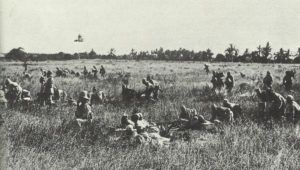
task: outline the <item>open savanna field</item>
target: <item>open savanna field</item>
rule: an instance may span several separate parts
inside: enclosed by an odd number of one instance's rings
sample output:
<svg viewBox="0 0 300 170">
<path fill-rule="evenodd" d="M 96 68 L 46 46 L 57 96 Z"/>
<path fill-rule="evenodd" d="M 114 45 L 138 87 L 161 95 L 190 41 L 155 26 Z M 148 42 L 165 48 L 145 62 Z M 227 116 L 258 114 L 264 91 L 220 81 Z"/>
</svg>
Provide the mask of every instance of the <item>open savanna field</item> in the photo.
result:
<svg viewBox="0 0 300 170">
<path fill-rule="evenodd" d="M 57 107 L 50 108 L 44 107 L 36 107 L 27 109 L 0 110 L 5 122 L 1 128 L 1 168 L 6 169 L 119 169 L 260 169 L 300 169 L 300 129 L 296 126 L 287 123 L 266 125 L 258 120 L 257 98 L 254 89 L 262 86 L 262 80 L 267 70 L 271 72 L 274 81 L 273 86 L 275 91 L 287 96 L 281 83 L 286 70 L 296 70 L 296 74 L 293 87 L 293 94 L 297 102 L 300 103 L 300 65 L 286 64 L 209 63 L 210 70 L 231 72 L 235 80 L 235 86 L 231 94 L 227 94 L 225 90 L 215 93 L 211 90 L 211 72 L 207 75 L 204 69 L 204 63 L 200 62 L 134 61 L 120 60 L 74 60 L 70 61 L 57 61 L 33 62 L 27 67 L 32 76 L 31 80 L 23 78 L 23 67 L 21 62 L 0 62 L 0 85 L 8 77 L 17 82 L 25 89 L 29 90 L 35 100 L 40 88 L 39 79 L 41 75 L 40 69 L 56 71 L 56 67 L 67 68 L 76 72 L 82 72 L 85 65 L 90 70 L 94 64 L 99 70 L 101 64 L 105 67 L 107 74 L 104 78 L 90 79 L 69 75 L 65 78 L 54 78 L 56 87 L 65 91 L 76 100 L 81 90 L 91 90 L 93 86 L 104 91 L 110 101 L 106 104 L 92 107 L 94 114 L 94 121 L 92 130 L 85 135 L 79 134 L 76 129 L 69 126 L 74 119 L 75 106 L 67 106 L 63 103 L 59 103 Z M 243 112 L 242 119 L 236 121 L 231 125 L 225 125 L 216 131 L 187 131 L 190 140 L 176 139 L 167 147 L 159 147 L 150 145 L 130 146 L 103 135 L 105 129 L 119 125 L 121 116 L 125 113 L 130 114 L 134 107 L 138 107 L 148 121 L 159 122 L 166 122 L 176 120 L 179 116 L 181 104 L 190 108 L 194 108 L 207 119 L 209 119 L 211 110 L 210 106 L 214 103 L 220 106 L 224 98 L 241 105 Z M 139 103 L 125 104 L 121 102 L 121 76 L 130 73 L 129 87 L 140 91 L 144 88 L 141 82 L 149 73 L 155 80 L 159 81 L 163 91 L 160 95 L 160 100 L 155 103 Z M 240 72 L 246 75 L 243 79 Z"/>
</svg>

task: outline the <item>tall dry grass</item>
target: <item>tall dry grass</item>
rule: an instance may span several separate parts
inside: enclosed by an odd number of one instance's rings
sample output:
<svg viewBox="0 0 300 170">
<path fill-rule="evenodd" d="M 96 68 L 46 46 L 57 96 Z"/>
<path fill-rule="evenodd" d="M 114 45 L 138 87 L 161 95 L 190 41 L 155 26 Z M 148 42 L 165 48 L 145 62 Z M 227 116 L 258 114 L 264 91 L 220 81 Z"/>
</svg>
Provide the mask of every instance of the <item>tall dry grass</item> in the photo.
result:
<svg viewBox="0 0 300 170">
<path fill-rule="evenodd" d="M 300 141 L 299 128 L 289 124 L 274 124 L 270 127 L 256 121 L 257 112 L 256 105 L 256 99 L 253 90 L 261 85 L 262 78 L 268 69 L 274 76 L 274 86 L 275 90 L 287 96 L 280 84 L 285 70 L 290 69 L 299 69 L 298 65 L 248 64 L 224 63 L 211 63 L 211 70 L 231 71 L 236 81 L 236 85 L 231 95 L 223 91 L 215 93 L 210 90 L 210 81 L 211 75 L 207 76 L 203 69 L 203 63 L 193 62 L 171 62 L 139 61 L 82 60 L 80 61 L 52 62 L 33 63 L 29 68 L 33 77 L 30 81 L 22 78 L 23 69 L 20 63 L 0 63 L 1 68 L 0 77 L 0 84 L 7 77 L 19 82 L 26 89 L 30 90 L 33 96 L 39 91 L 39 68 L 54 70 L 57 66 L 64 67 L 80 72 L 85 64 L 89 69 L 94 65 L 104 65 L 109 75 L 98 80 L 93 80 L 73 77 L 61 78 L 55 78 L 56 86 L 67 91 L 72 97 L 77 98 L 78 92 L 84 89 L 89 90 L 94 86 L 104 91 L 109 96 L 116 101 L 120 100 L 121 86 L 120 72 L 131 74 L 130 87 L 137 89 L 142 89 L 141 80 L 148 74 L 153 75 L 156 80 L 160 81 L 163 92 L 159 101 L 155 103 L 135 103 L 127 105 L 120 103 L 110 103 L 105 105 L 93 107 L 95 122 L 88 133 L 82 133 L 72 126 L 75 108 L 60 104 L 56 107 L 49 109 L 45 107 L 38 107 L 28 110 L 10 110 L 2 111 L 5 122 L 2 128 L 7 147 L 5 166 L 9 169 L 141 169 L 300 169 L 299 157 Z M 238 120 L 232 125 L 225 125 L 215 132 L 197 131 L 188 131 L 189 141 L 176 140 L 168 147 L 157 147 L 149 145 L 134 147 L 122 142 L 113 140 L 103 134 L 103 130 L 109 127 L 119 125 L 121 116 L 125 113 L 130 114 L 134 107 L 139 107 L 148 121 L 164 122 L 177 119 L 180 105 L 184 104 L 188 107 L 193 107 L 206 118 L 210 119 L 210 107 L 212 103 L 220 104 L 225 97 L 233 102 L 240 103 L 243 109 L 243 120 Z M 294 87 L 296 98 L 299 102 L 299 83 L 300 75 L 298 72 Z M 247 74 L 246 78 L 241 78 L 240 72 Z"/>
</svg>

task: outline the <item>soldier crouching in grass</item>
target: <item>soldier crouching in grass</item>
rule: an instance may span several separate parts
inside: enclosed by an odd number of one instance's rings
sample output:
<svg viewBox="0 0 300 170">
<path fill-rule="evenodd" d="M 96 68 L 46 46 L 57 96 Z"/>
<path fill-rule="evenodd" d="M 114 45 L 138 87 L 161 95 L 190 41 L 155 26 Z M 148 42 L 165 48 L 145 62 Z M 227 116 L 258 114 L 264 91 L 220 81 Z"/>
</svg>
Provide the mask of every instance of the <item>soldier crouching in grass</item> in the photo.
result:
<svg viewBox="0 0 300 170">
<path fill-rule="evenodd" d="M 7 98 L 8 107 L 11 108 L 15 106 L 20 102 L 21 102 L 22 98 L 22 89 L 20 85 L 15 82 L 14 82 L 9 79 L 8 78 L 5 82 L 5 84 L 4 89 L 6 90 L 7 88 L 7 91 L 5 95 L 6 100 Z"/>
<path fill-rule="evenodd" d="M 219 123 L 222 122 L 230 122 L 230 123 L 234 121 L 233 115 L 233 111 L 232 113 L 231 109 L 224 107 L 220 106 L 216 106 L 214 103 L 212 106 L 211 118 L 210 121 L 213 122 Z"/>
<path fill-rule="evenodd" d="M 83 91 L 81 92 L 80 93 L 79 98 L 77 102 L 77 108 L 75 113 L 75 117 L 77 122 L 80 127 L 87 125 L 92 122 L 93 114 L 91 110 L 91 105 L 90 107 L 88 93 L 87 91 Z"/>
<path fill-rule="evenodd" d="M 287 121 L 292 122 L 295 124 L 299 123 L 300 119 L 300 108 L 299 104 L 295 101 L 293 96 L 292 95 L 288 95 L 286 99 L 287 100 L 287 104 L 285 110 L 285 114 Z"/>
</svg>

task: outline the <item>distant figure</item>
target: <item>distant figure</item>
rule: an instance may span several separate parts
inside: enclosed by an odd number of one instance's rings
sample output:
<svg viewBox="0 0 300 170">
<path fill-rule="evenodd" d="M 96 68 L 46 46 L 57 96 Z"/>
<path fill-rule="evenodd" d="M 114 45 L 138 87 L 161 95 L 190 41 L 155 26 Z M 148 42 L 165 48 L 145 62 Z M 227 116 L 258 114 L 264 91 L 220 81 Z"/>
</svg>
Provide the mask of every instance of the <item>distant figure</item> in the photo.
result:
<svg viewBox="0 0 300 170">
<path fill-rule="evenodd" d="M 283 79 L 283 85 L 285 86 L 285 90 L 287 91 L 291 91 L 292 89 L 292 78 L 294 78 L 295 72 L 296 71 L 286 71 L 286 73 Z"/>
<path fill-rule="evenodd" d="M 52 71 L 48 71 L 47 74 L 47 78 L 48 78 L 45 84 L 45 99 L 47 104 L 50 105 L 54 104 L 53 100 L 54 90 L 54 80 L 52 76 Z"/>
<path fill-rule="evenodd" d="M 23 64 L 24 68 L 24 72 L 28 71 L 27 70 L 28 64 L 26 59 Z"/>
<path fill-rule="evenodd" d="M 44 106 L 42 105 L 45 105 L 45 79 L 42 75 L 40 78 L 40 82 L 41 86 L 40 91 L 38 95 L 38 100 L 40 104 L 40 105 Z"/>
<path fill-rule="evenodd" d="M 105 69 L 101 64 L 100 73 L 102 77 L 104 77 L 106 73 Z"/>
<path fill-rule="evenodd" d="M 56 77 L 60 77 L 63 76 L 63 71 L 59 68 L 57 66 L 56 70 L 57 69 L 56 73 Z"/>
<path fill-rule="evenodd" d="M 83 73 L 85 77 L 88 75 L 88 71 L 85 65 L 84 68 Z"/>
<path fill-rule="evenodd" d="M 207 76 L 210 71 L 209 70 L 209 65 L 205 64 L 204 63 L 205 69 L 204 67 L 205 72 L 206 70 Z"/>
<path fill-rule="evenodd" d="M 217 80 L 216 77 L 216 73 L 214 70 L 212 73 L 212 77 L 211 82 L 213 86 L 213 90 L 217 89 L 216 88 L 216 84 Z"/>
<path fill-rule="evenodd" d="M 77 38 L 77 39 L 74 40 L 74 42 L 83 42 L 83 39 L 81 35 L 79 34 Z"/>
<path fill-rule="evenodd" d="M 285 111 L 285 115 L 288 121 L 295 123 L 299 122 L 300 120 L 300 108 L 299 104 L 295 101 L 293 96 L 292 95 L 288 95 L 286 99 L 287 101 L 287 103 Z"/>
<path fill-rule="evenodd" d="M 232 92 L 231 91 L 234 86 L 234 80 L 231 74 L 230 73 L 229 71 L 227 74 L 227 78 L 226 76 L 225 81 L 226 88 L 228 92 Z"/>
<path fill-rule="evenodd" d="M 264 89 L 271 88 L 272 88 L 272 86 L 273 80 L 271 75 L 269 71 L 267 71 L 267 73 L 263 80 L 264 85 Z"/>
<path fill-rule="evenodd" d="M 224 76 L 223 72 L 213 72 L 213 76 L 211 81 L 213 84 L 213 90 L 217 89 L 220 90 L 224 87 L 224 83 L 222 77 L 224 77 Z"/>
<path fill-rule="evenodd" d="M 93 65 L 92 71 L 94 78 L 97 78 L 98 69 L 94 66 Z"/>
</svg>

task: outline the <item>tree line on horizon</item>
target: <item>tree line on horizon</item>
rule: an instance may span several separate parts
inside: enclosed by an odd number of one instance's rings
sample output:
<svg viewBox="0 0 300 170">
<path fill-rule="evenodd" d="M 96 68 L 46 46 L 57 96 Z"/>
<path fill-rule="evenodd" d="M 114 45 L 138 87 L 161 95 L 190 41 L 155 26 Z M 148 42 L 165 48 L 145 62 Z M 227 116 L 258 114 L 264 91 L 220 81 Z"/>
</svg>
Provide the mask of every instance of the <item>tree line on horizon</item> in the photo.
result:
<svg viewBox="0 0 300 170">
<path fill-rule="evenodd" d="M 241 53 L 238 48 L 231 44 L 225 49 L 224 54 L 219 53 L 213 58 L 214 53 L 209 49 L 202 51 L 195 52 L 194 50 L 189 50 L 182 48 L 177 49 L 179 50 L 165 50 L 161 48 L 149 51 L 143 51 L 137 52 L 136 50 L 132 49 L 129 54 L 120 55 L 116 55 L 116 50 L 112 47 L 106 55 L 101 54 L 97 54 L 93 49 L 88 53 L 87 52 L 70 54 L 61 52 L 54 54 L 38 54 L 26 53 L 22 47 L 12 49 L 9 53 L 5 54 L 5 59 L 8 60 L 33 61 L 58 60 L 86 59 L 109 59 L 140 60 L 156 60 L 179 61 L 194 61 L 217 62 L 236 62 L 259 63 L 300 63 L 300 47 L 299 47 L 296 55 L 292 56 L 290 50 L 284 50 L 282 47 L 278 52 L 272 53 L 272 49 L 269 42 L 264 46 L 259 45 L 256 50 L 252 51 L 248 49 Z"/>
</svg>

